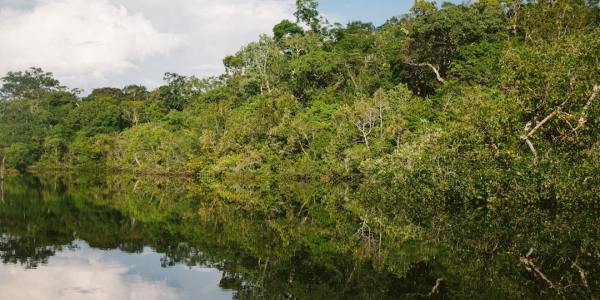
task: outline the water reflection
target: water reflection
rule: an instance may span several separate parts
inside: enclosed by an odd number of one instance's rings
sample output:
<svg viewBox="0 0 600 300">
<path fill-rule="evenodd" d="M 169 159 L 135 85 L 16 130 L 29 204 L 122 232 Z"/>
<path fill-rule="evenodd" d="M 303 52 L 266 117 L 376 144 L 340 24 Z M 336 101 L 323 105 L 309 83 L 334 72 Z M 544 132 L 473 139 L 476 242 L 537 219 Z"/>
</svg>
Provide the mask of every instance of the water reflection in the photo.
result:
<svg viewBox="0 0 600 300">
<path fill-rule="evenodd" d="M 380 186 L 327 185 L 286 180 L 278 182 L 256 181 L 218 181 L 202 186 L 190 181 L 119 176 L 28 176 L 7 178 L 4 201 L 0 203 L 0 297 L 10 299 L 220 299 L 438 299 L 457 298 L 516 299 L 557 298 L 558 291 L 567 298 L 589 298 L 599 290 L 598 209 L 573 208 L 558 215 L 553 209 L 515 202 L 493 214 L 484 210 L 466 211 L 454 207 L 428 215 L 430 204 L 417 199 L 398 210 L 393 193 L 386 195 Z M 556 286 L 551 286 L 520 260 L 530 249 L 536 249 L 528 258 Z M 404 214 L 411 209 L 420 213 Z"/>
<path fill-rule="evenodd" d="M 148 248 L 144 249 L 142 253 L 132 254 L 117 250 L 105 251 L 91 248 L 88 244 L 82 241 L 75 241 L 74 246 L 59 252 L 49 259 L 48 263 L 33 269 L 26 269 L 14 264 L 0 265 L 0 294 L 5 299 L 137 299 L 141 300 L 162 299 L 231 299 L 232 291 L 226 291 L 218 287 L 222 273 L 215 269 L 197 267 L 189 268 L 182 266 L 166 269 L 162 268 L 159 262 L 161 256 Z"/>
<path fill-rule="evenodd" d="M 122 281 L 125 298 L 139 295 L 132 288 L 151 284 L 143 291 L 152 291 L 162 298 L 174 296 L 213 299 L 219 297 L 242 299 L 369 299 L 396 298 L 400 295 L 427 292 L 437 280 L 426 265 L 417 266 L 414 276 L 399 276 L 380 268 L 376 269 L 363 248 L 357 248 L 357 252 L 343 243 L 356 244 L 353 225 L 340 218 L 336 222 L 347 227 L 329 227 L 292 211 L 289 215 L 279 213 L 277 218 L 265 216 L 262 211 L 242 210 L 234 201 L 241 200 L 258 203 L 251 192 L 228 193 L 229 198 L 219 198 L 223 190 L 210 192 L 187 181 L 140 178 L 83 176 L 79 174 L 72 177 L 52 176 L 29 176 L 9 178 L 6 183 L 5 203 L 0 204 L 0 259 L 5 265 L 1 267 L 4 274 L 17 274 L 4 286 L 8 288 L 32 282 L 20 282 L 32 276 L 60 278 L 45 283 L 64 284 L 53 289 L 67 295 L 89 295 L 111 289 L 101 289 L 94 285 L 68 285 L 72 277 L 52 276 L 53 272 L 90 268 L 88 275 L 100 272 L 99 267 L 109 268 L 103 271 Z M 415 258 L 404 256 L 397 267 L 407 269 Z M 321 192 L 313 187 L 303 187 L 297 190 L 309 196 L 314 192 Z M 99 263 L 94 265 L 80 258 L 103 257 L 113 260 L 91 260 Z M 313 210 L 313 213 L 324 214 L 328 212 Z M 220 294 L 213 291 L 234 291 Z M 93 277 L 90 282 L 99 283 Z"/>
</svg>

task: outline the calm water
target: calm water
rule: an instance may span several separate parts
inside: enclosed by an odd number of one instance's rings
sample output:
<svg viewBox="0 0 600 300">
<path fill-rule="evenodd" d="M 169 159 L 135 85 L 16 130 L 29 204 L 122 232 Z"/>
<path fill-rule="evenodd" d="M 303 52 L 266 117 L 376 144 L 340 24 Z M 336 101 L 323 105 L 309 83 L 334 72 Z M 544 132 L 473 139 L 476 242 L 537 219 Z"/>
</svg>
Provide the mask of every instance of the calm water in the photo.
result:
<svg viewBox="0 0 600 300">
<path fill-rule="evenodd" d="M 132 218 L 121 213 L 109 203 L 120 200 L 115 195 L 105 195 L 103 200 L 78 198 L 79 188 L 66 186 L 64 182 L 56 182 L 52 185 L 43 185 L 37 177 L 10 178 L 4 185 L 4 193 L 0 206 L 0 256 L 3 262 L 0 266 L 0 299 L 209 299 L 231 299 L 235 292 L 223 286 L 222 281 L 225 275 L 218 269 L 202 263 L 191 265 L 169 263 L 168 258 L 148 245 L 153 238 L 144 236 L 143 224 L 137 230 Z M 183 247 L 180 240 L 170 238 L 160 242 L 172 248 Z M 100 189 L 107 188 L 100 184 Z"/>
<path fill-rule="evenodd" d="M 352 211 L 351 199 L 364 202 L 379 201 L 372 193 L 353 192 L 349 186 L 327 186 L 290 182 L 278 189 L 263 188 L 257 183 L 247 184 L 214 182 L 207 186 L 184 180 L 74 174 L 10 177 L 0 185 L 0 299 L 378 299 L 561 299 L 549 285 L 520 260 L 526 251 L 533 248 L 530 261 L 554 283 L 565 298 L 588 299 L 599 291 L 598 210 L 573 207 L 572 214 L 552 215 L 552 209 L 524 210 L 511 209 L 495 223 L 481 223 L 475 219 L 447 216 L 432 225 L 433 231 L 411 225 L 380 227 L 356 217 L 362 211 Z M 585 270 L 585 284 L 577 267 Z"/>
<path fill-rule="evenodd" d="M 0 264 L 0 294 L 3 299 L 166 299 L 231 299 L 234 292 L 218 287 L 223 273 L 214 268 L 198 266 L 190 267 L 179 265 L 168 268 L 161 267 L 160 261 L 162 256 L 147 246 L 140 253 L 129 253 L 118 250 L 99 249 L 91 247 L 84 241 L 76 240 L 70 246 L 55 252 L 46 262 L 30 269 L 18 264 Z M 5 236 L 1 239 L 5 242 L 10 238 Z"/>
<path fill-rule="evenodd" d="M 383 272 L 376 272 L 370 264 L 356 263 L 351 255 L 341 255 L 329 248 L 334 241 L 321 241 L 311 232 L 296 232 L 302 219 L 263 220 L 253 212 L 241 211 L 237 203 L 227 203 L 230 199 L 216 199 L 218 193 L 207 195 L 205 189 L 185 180 L 176 180 L 119 176 L 92 176 L 87 173 L 66 176 L 56 175 L 10 177 L 2 185 L 3 192 L 0 204 L 0 299 L 303 299 L 374 299 L 389 298 L 398 292 L 389 287 L 400 279 Z M 316 239 L 310 243 L 321 248 L 313 252 L 297 242 L 282 237 Z M 312 224 L 310 230 L 321 227 Z"/>
</svg>

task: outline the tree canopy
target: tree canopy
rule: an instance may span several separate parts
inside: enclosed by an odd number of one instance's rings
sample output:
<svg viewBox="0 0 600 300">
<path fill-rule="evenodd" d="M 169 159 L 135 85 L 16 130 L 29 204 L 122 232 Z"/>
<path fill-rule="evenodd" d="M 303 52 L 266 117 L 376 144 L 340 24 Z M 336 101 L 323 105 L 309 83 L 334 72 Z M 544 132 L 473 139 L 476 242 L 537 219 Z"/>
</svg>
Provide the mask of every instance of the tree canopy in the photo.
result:
<svg viewBox="0 0 600 300">
<path fill-rule="evenodd" d="M 394 17 L 379 27 L 367 22 L 329 25 L 319 14 L 316 0 L 297 0 L 296 22 L 285 20 L 274 26 L 272 36 L 265 34 L 223 59 L 225 74 L 207 79 L 166 73 L 163 85 L 151 90 L 133 84 L 122 88 L 100 88 L 81 98 L 40 69 L 8 73 L 2 80 L 0 108 L 0 152 L 6 155 L 7 168 L 121 169 L 144 173 L 190 176 L 227 196 L 229 201 L 251 207 L 267 218 L 294 215 L 317 219 L 342 218 L 354 226 L 348 234 L 362 242 L 355 255 L 367 257 L 402 276 L 418 265 L 433 263 L 433 256 L 422 255 L 408 266 L 400 264 L 406 246 L 443 240 L 449 245 L 469 242 L 458 250 L 476 266 L 463 278 L 475 278 L 498 263 L 524 276 L 519 284 L 504 277 L 495 282 L 514 291 L 463 289 L 459 296 L 501 298 L 583 298 L 598 294 L 597 260 L 599 223 L 578 223 L 575 215 L 597 211 L 600 189 L 600 9 L 596 0 L 532 1 L 476 1 L 460 5 L 448 3 L 439 6 L 431 1 L 417 1 L 409 14 Z M 332 195 L 289 200 L 284 187 L 274 196 L 273 191 L 291 182 L 345 185 Z M 379 256 L 375 246 L 382 239 L 389 251 Z"/>
<path fill-rule="evenodd" d="M 33 67 L 28 70 L 24 71 L 10 72 L 0 79 L 2 83 L 0 90 L 0 97 L 6 100 L 23 99 L 40 99 L 45 93 L 61 91 L 65 90 L 65 87 L 60 85 L 59 81 L 53 78 L 52 72 L 45 72 L 40 68 L 33 68 Z"/>
</svg>

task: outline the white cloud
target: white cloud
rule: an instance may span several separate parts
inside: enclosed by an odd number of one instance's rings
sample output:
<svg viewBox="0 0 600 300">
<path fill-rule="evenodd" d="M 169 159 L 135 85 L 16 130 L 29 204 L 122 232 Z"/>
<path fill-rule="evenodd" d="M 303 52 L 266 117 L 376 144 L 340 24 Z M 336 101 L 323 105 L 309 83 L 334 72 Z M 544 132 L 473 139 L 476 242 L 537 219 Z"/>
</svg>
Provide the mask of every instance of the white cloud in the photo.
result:
<svg viewBox="0 0 600 300">
<path fill-rule="evenodd" d="M 152 56 L 168 54 L 180 44 L 180 39 L 176 35 L 161 33 L 152 24 L 140 14 L 131 13 L 123 6 L 115 5 L 107 0 L 39 0 L 32 9 L 13 9 L 8 6 L 0 9 L 0 72 L 5 73 L 11 70 L 21 70 L 33 66 L 39 66 L 54 73 L 59 77 L 70 83 L 87 85 L 95 81 L 101 81 L 104 77 L 124 72 L 139 67 L 137 64 Z"/>
<path fill-rule="evenodd" d="M 186 1 L 185 10 L 189 12 L 195 31 L 191 34 L 196 37 L 192 39 L 196 49 L 201 49 L 204 57 L 198 56 L 192 66 L 211 66 L 205 69 L 206 73 L 214 72 L 214 65 L 222 66 L 221 60 L 227 54 L 233 54 L 245 44 L 257 39 L 261 33 L 270 34 L 274 25 L 285 18 L 290 18 L 292 10 L 291 1 L 265 0 L 199 0 L 195 1 Z"/>
<path fill-rule="evenodd" d="M 19 6 L 12 0 L 0 0 L 0 74 L 33 66 L 39 66 L 54 73 L 62 81 L 72 87 L 90 88 L 107 85 L 121 86 L 130 83 L 145 83 L 155 86 L 161 79 L 165 71 L 198 76 L 217 75 L 223 71 L 221 60 L 225 55 L 234 53 L 244 44 L 256 39 L 260 33 L 270 33 L 273 26 L 284 18 L 293 19 L 294 0 L 60 0 L 24 0 L 28 4 Z"/>
<path fill-rule="evenodd" d="M 185 36 L 185 46 L 177 53 L 164 61 L 169 65 L 159 64 L 169 69 L 163 71 L 172 71 L 189 75 L 193 74 L 199 76 L 216 75 L 224 71 L 221 60 L 225 55 L 235 53 L 245 44 L 257 39 L 261 33 L 271 33 L 273 26 L 283 19 L 293 19 L 294 0 L 174 0 L 167 3 L 157 0 L 113 0 L 114 2 L 144 13 L 158 28 Z"/>
</svg>

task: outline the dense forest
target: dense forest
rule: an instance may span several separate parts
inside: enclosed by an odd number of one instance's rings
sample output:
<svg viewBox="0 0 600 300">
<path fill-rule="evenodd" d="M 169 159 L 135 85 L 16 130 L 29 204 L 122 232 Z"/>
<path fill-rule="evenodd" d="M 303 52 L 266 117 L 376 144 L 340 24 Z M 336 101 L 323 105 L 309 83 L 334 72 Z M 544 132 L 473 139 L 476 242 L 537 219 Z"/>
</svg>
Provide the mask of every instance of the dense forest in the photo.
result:
<svg viewBox="0 0 600 300">
<path fill-rule="evenodd" d="M 201 78 L 165 73 L 163 85 L 153 90 L 138 85 L 98 88 L 83 97 L 80 91 L 63 86 L 52 74 L 37 68 L 5 74 L 0 91 L 0 159 L 8 170 L 101 170 L 190 177 L 236 205 L 267 218 L 293 215 L 341 230 L 328 220 L 343 219 L 347 227 L 334 236 L 352 240 L 343 249 L 401 277 L 415 266 L 434 261 L 435 253 L 408 254 L 406 249 L 443 240 L 464 260 L 454 265 L 474 264 L 461 279 L 444 277 L 449 286 L 454 280 L 467 284 L 460 297 L 482 297 L 481 290 L 468 288 L 468 280 L 483 272 L 489 275 L 490 285 L 499 287 L 490 298 L 552 297 L 587 298 L 600 294 L 600 196 L 600 8 L 598 0 L 482 0 L 460 5 L 417 0 L 408 14 L 392 18 L 379 27 L 363 22 L 331 24 L 319 14 L 315 0 L 297 0 L 296 22 L 285 20 L 274 26 L 272 35 L 264 35 L 223 60 L 226 72 L 219 77 Z M 290 197 L 289 182 L 335 186 L 336 192 L 312 193 L 310 197 Z M 495 268 L 491 264 L 526 274 L 524 282 L 514 282 L 487 272 Z M 321 236 L 305 243 L 316 248 L 333 235 Z"/>
</svg>

